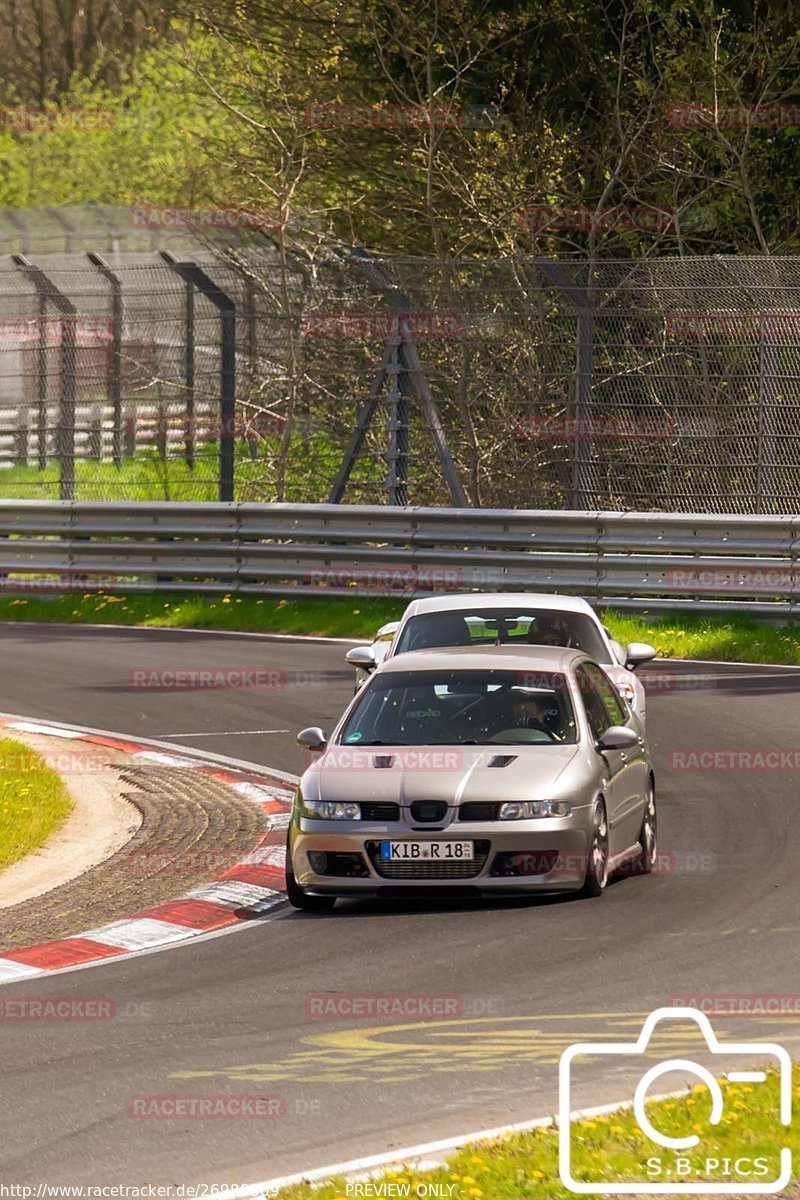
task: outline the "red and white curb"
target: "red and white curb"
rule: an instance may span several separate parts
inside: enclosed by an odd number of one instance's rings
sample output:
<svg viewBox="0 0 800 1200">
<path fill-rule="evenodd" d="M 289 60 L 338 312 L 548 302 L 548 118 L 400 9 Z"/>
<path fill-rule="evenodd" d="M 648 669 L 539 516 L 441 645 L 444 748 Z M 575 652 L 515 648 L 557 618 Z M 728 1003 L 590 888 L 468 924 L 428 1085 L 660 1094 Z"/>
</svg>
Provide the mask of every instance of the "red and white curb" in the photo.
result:
<svg viewBox="0 0 800 1200">
<path fill-rule="evenodd" d="M 193 756 L 171 752 L 170 743 L 138 741 L 99 731 L 17 718 L 0 713 L 0 728 L 85 742 L 126 753 L 134 760 L 196 770 L 226 784 L 261 808 L 269 816 L 269 829 L 253 851 L 212 881 L 176 899 L 139 910 L 127 918 L 70 937 L 3 952 L 0 956 L 0 983 L 21 981 L 53 971 L 91 963 L 180 941 L 223 928 L 264 912 L 284 902 L 285 834 L 294 793 L 285 786 L 295 780 L 282 772 L 260 771 L 251 764 L 226 765 L 237 762 L 204 754 Z"/>
</svg>

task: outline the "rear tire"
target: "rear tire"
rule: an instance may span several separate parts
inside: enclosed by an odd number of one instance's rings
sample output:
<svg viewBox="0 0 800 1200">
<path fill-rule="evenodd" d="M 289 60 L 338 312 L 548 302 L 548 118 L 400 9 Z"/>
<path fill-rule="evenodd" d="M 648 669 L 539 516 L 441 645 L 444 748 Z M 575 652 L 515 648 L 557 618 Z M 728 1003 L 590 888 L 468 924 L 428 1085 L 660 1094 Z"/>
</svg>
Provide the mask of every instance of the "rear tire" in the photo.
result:
<svg viewBox="0 0 800 1200">
<path fill-rule="evenodd" d="M 598 898 L 605 892 L 608 879 L 608 826 L 605 805 L 602 800 L 596 804 L 593 814 L 593 823 L 588 865 L 584 882 L 579 894 L 585 898 Z"/>
<path fill-rule="evenodd" d="M 647 787 L 647 797 L 639 839 L 642 848 L 641 852 L 635 861 L 637 874 L 652 874 L 657 861 L 657 814 L 654 781 L 650 776 Z"/>
<path fill-rule="evenodd" d="M 291 905 L 298 910 L 310 912 L 327 912 L 332 910 L 336 902 L 336 897 L 310 895 L 303 890 L 297 882 L 294 874 L 290 849 L 287 845 L 285 876 L 287 897 Z"/>
</svg>

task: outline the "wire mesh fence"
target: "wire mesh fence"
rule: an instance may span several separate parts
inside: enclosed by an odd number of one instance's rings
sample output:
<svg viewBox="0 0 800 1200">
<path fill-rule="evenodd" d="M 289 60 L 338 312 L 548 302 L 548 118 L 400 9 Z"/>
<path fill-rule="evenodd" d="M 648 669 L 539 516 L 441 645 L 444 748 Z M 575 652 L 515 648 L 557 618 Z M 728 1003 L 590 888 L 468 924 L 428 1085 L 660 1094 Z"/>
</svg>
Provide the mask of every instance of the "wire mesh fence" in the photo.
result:
<svg viewBox="0 0 800 1200">
<path fill-rule="evenodd" d="M 314 257 L 262 239 L 229 239 L 224 246 L 185 240 L 170 253 L 152 248 L 13 254 L 0 258 L 0 497 L 343 502 L 702 512 L 788 513 L 800 510 L 800 260 L 792 258 L 696 258 L 598 262 L 515 259 L 446 263 L 407 259 L 375 260 L 361 252 Z"/>
</svg>

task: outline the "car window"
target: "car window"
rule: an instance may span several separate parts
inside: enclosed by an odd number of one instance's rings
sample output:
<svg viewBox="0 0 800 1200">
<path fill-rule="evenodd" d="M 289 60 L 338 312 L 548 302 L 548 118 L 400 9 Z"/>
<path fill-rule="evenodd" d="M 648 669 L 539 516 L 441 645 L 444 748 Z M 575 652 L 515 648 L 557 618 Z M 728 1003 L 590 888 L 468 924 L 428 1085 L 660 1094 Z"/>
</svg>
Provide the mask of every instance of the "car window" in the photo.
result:
<svg viewBox="0 0 800 1200">
<path fill-rule="evenodd" d="M 608 725 L 619 725 L 624 724 L 628 721 L 629 715 L 628 711 L 608 676 L 595 665 L 586 663 L 585 670 L 601 698 L 608 717 Z"/>
<path fill-rule="evenodd" d="M 564 673 L 543 674 L 530 681 L 524 673 L 495 668 L 456 670 L 449 668 L 440 670 L 379 672 L 365 687 L 338 740 L 347 745 L 414 745 L 527 744 L 535 745 L 572 744 L 576 741 L 576 723 Z"/>
<path fill-rule="evenodd" d="M 409 618 L 400 632 L 393 653 L 398 654 L 420 649 L 493 644 L 516 645 L 522 647 L 548 645 L 577 649 L 589 655 L 597 662 L 611 664 L 614 659 L 594 619 L 587 614 L 545 609 L 521 607 L 517 609 L 476 606 L 472 608 L 425 613 Z"/>
<path fill-rule="evenodd" d="M 603 736 L 610 724 L 617 723 L 610 720 L 601 694 L 588 672 L 588 664 L 583 664 L 575 670 L 575 678 L 581 695 L 589 726 L 594 737 L 598 739 Z"/>
</svg>

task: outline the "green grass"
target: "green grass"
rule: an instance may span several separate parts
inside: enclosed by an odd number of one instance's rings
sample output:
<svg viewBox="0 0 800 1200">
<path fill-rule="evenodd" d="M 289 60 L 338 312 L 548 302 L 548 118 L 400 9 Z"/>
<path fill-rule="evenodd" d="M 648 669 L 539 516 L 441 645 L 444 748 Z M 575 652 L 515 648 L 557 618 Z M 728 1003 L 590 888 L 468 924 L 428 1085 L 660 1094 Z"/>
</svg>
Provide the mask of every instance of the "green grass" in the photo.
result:
<svg viewBox="0 0 800 1200">
<path fill-rule="evenodd" d="M 88 592 L 83 594 L 0 596 L 0 620 L 59 621 L 84 623 L 139 625 L 152 627 L 232 630 L 348 637 L 371 637 L 380 625 L 403 612 L 404 603 L 378 597 L 301 597 L 297 599 L 266 595 L 262 598 L 226 596 L 214 597 L 174 594 L 113 595 L 100 592 Z"/>
<path fill-rule="evenodd" d="M 193 470 L 182 460 L 170 459 L 165 470 L 161 460 L 149 455 L 134 460 L 126 458 L 119 469 L 111 463 L 79 459 L 75 465 L 75 499 L 140 500 L 213 501 L 218 500 L 218 457 L 199 456 Z M 41 471 L 35 466 L 12 466 L 0 472 L 0 496 L 4 499 L 26 499 L 49 500 L 59 499 L 59 467 L 54 461 Z"/>
<path fill-rule="evenodd" d="M 9 738 L 0 738 L 0 870 L 17 861 L 41 845 L 64 822 L 72 807 L 72 801 L 60 776 L 48 766 L 42 757 L 19 742 Z"/>
<path fill-rule="evenodd" d="M 82 459 L 75 460 L 74 499 L 82 500 L 218 501 L 219 449 L 216 444 L 203 443 L 197 447 L 194 466 L 189 467 L 175 446 L 171 445 L 168 457 L 164 459 L 153 446 L 139 448 L 135 458 L 125 458 L 118 469 L 112 462 Z M 289 502 L 309 501 L 325 494 L 337 474 L 342 452 L 327 433 L 293 436 L 287 457 L 283 499 Z M 235 441 L 235 500 L 243 502 L 274 501 L 279 498 L 277 483 L 280 437 L 267 435 L 259 445 L 257 458 L 251 457 L 249 444 L 241 438 Z M 59 466 L 54 460 L 41 470 L 35 464 L 11 466 L 0 471 L 0 499 L 60 499 Z M 357 464 L 350 482 L 379 489 L 382 485 L 382 469 L 379 461 L 364 456 Z"/>
<path fill-rule="evenodd" d="M 756 1087 L 720 1082 L 725 1098 L 724 1115 L 718 1127 L 709 1126 L 710 1094 L 703 1084 L 675 1100 L 650 1102 L 647 1107 L 648 1117 L 657 1129 L 670 1136 L 686 1136 L 695 1131 L 700 1137 L 700 1147 L 679 1153 L 689 1160 L 691 1181 L 713 1179 L 717 1182 L 748 1183 L 742 1175 L 723 1175 L 725 1158 L 733 1164 L 743 1157 L 766 1158 L 771 1173 L 763 1178 L 777 1179 L 778 1147 L 789 1146 L 796 1156 L 800 1146 L 800 1122 L 784 1129 L 778 1122 L 778 1087 L 776 1075 Z M 373 1185 L 390 1182 L 401 1187 L 392 1194 L 414 1198 L 416 1185 L 454 1187 L 453 1192 L 439 1192 L 456 1200 L 557 1200 L 575 1196 L 560 1181 L 558 1167 L 558 1133 L 552 1126 L 492 1142 L 475 1143 L 460 1150 L 442 1167 L 428 1171 L 399 1170 L 388 1172 L 384 1180 L 373 1180 Z M 660 1158 L 663 1172 L 660 1182 L 676 1183 L 675 1152 L 661 1148 L 643 1135 L 631 1110 L 621 1110 L 613 1114 L 586 1119 L 572 1125 L 573 1177 L 594 1182 L 609 1180 L 658 1181 L 646 1171 L 647 1159 Z M 341 1178 L 322 1184 L 292 1186 L 279 1192 L 280 1200 L 347 1200 L 345 1180 Z M 706 1159 L 718 1159 L 719 1169 L 706 1170 Z M 797 1074 L 793 1093 L 800 1094 Z M 667 1180 L 667 1165 L 674 1174 Z"/>
<path fill-rule="evenodd" d="M 175 594 L 116 595 L 92 591 L 84 594 L 10 594 L 13 581 L 6 581 L 6 594 L 0 596 L 0 620 L 60 621 L 301 634 L 359 638 L 370 638 L 381 624 L 400 617 L 408 598 L 386 598 L 360 593 L 354 587 L 352 596 L 327 596 L 321 593 L 297 597 L 281 597 L 276 595 L 209 597 Z M 662 656 L 748 661 L 800 665 L 800 626 L 775 627 L 746 617 L 705 618 L 687 614 L 653 618 L 608 611 L 602 617 L 614 635 L 623 645 L 635 640 L 653 643 Z"/>
<path fill-rule="evenodd" d="M 741 615 L 734 617 L 704 617 L 677 613 L 657 619 L 609 611 L 604 618 L 616 639 L 624 645 L 635 640 L 648 642 L 655 646 L 661 656 L 679 658 L 690 658 L 800 665 L 800 625 L 776 626 Z"/>
</svg>

